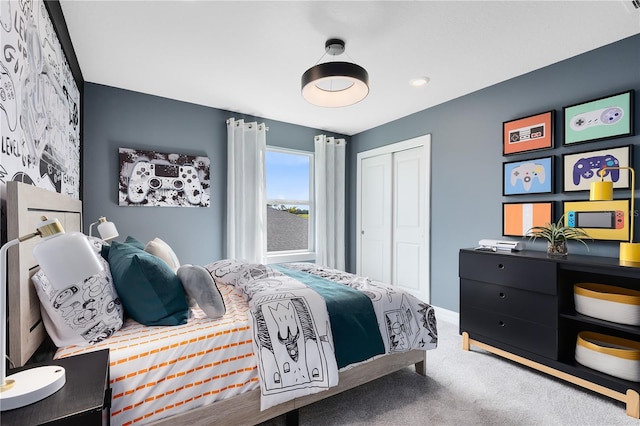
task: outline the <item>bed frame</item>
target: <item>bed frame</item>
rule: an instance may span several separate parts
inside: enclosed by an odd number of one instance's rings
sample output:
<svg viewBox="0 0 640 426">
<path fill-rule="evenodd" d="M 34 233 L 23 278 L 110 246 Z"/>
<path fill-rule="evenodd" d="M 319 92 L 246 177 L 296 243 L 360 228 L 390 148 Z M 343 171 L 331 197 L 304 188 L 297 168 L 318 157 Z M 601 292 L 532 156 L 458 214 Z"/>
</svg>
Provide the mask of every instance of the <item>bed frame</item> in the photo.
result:
<svg viewBox="0 0 640 426">
<path fill-rule="evenodd" d="M 339 385 L 323 392 L 294 399 L 260 412 L 260 390 L 256 389 L 185 413 L 163 419 L 152 424 L 202 426 L 220 422 L 226 425 L 239 425 L 256 424 L 286 413 L 295 412 L 299 408 L 392 373 L 414 364 L 418 374 L 426 375 L 426 351 L 414 350 L 408 352 L 383 356 L 339 373 Z M 32 249 L 39 239 L 32 239 L 10 249 L 8 266 L 9 336 L 9 356 L 16 366 L 23 366 L 46 338 L 46 332 L 41 318 L 39 300 L 30 279 L 39 268 L 32 254 Z M 59 219 L 66 231 L 82 231 L 82 202 L 57 193 L 19 182 L 7 182 L 7 205 L 8 241 L 33 232 L 42 215 Z"/>
</svg>

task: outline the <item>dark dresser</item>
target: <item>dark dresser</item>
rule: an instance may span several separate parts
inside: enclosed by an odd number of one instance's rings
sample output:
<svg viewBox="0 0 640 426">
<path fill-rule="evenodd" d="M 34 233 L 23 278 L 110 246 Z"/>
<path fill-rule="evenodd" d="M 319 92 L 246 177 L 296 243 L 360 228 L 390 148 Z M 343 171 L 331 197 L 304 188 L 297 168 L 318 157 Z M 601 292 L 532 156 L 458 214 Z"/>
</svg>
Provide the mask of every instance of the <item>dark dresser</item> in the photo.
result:
<svg viewBox="0 0 640 426">
<path fill-rule="evenodd" d="M 626 403 L 628 415 L 640 419 L 640 383 L 617 378 L 579 364 L 575 360 L 576 335 L 581 331 L 591 331 L 640 342 L 640 327 L 615 323 L 583 315 L 575 311 L 573 285 L 582 282 L 595 282 L 640 290 L 640 267 L 621 266 L 617 258 L 577 255 L 551 257 L 543 252 L 532 251 L 510 252 L 489 252 L 463 248 L 459 253 L 460 302 L 460 332 L 463 337 L 463 350 L 469 350 L 475 346 L 538 370 Z"/>
</svg>

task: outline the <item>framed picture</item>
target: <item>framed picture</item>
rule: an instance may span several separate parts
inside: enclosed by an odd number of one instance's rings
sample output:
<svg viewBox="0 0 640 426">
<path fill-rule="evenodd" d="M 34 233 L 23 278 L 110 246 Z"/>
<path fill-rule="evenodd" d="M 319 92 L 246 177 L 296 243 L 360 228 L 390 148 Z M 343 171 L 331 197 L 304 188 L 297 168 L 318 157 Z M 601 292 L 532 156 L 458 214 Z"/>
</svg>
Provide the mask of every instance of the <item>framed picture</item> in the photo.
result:
<svg viewBox="0 0 640 426">
<path fill-rule="evenodd" d="M 503 196 L 511 195 L 549 193 L 553 193 L 553 156 L 513 162 L 507 162 L 503 163 Z"/>
<path fill-rule="evenodd" d="M 620 167 L 631 166 L 632 152 L 632 145 L 616 147 L 598 150 L 567 154 L 563 155 L 563 192 L 581 191 L 590 190 L 590 183 L 601 179 L 598 173 L 601 169 L 607 166 L 614 167 Z M 613 188 L 630 188 L 630 174 L 628 170 L 604 170 L 604 180 L 613 182 Z"/>
<path fill-rule="evenodd" d="M 634 114 L 633 107 L 634 91 L 625 92 L 570 106 L 564 107 L 564 145 L 601 140 L 632 135 L 634 130 L 633 123 Z"/>
<path fill-rule="evenodd" d="M 629 241 L 630 231 L 630 219 L 629 215 L 630 207 L 630 199 L 624 199 L 622 200 L 600 201 L 565 201 L 563 207 L 565 224 L 569 226 L 581 228 L 588 233 L 591 238 L 598 240 Z"/>
<path fill-rule="evenodd" d="M 503 203 L 503 236 L 515 236 L 517 237 L 526 236 L 529 229 L 535 226 L 543 226 L 549 223 L 553 222 L 554 212 L 552 200 L 547 202 L 517 203 Z"/>
<path fill-rule="evenodd" d="M 120 168 L 119 183 L 119 206 L 135 206 L 184 207 L 208 207 L 210 203 L 210 161 L 208 157 L 123 148 L 119 148 L 119 164 Z"/>
<path fill-rule="evenodd" d="M 549 111 L 539 114 L 517 119 L 503 123 L 503 155 L 507 155 L 531 151 L 547 149 L 553 148 L 553 135 L 554 111 Z"/>
</svg>

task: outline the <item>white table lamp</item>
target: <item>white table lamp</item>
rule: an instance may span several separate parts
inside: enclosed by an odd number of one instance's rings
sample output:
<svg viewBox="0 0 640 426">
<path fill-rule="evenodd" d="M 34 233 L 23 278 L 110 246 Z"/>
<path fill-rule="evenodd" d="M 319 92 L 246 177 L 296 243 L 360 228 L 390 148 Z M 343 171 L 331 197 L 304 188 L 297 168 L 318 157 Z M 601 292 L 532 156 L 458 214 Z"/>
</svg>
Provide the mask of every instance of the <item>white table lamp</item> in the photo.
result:
<svg viewBox="0 0 640 426">
<path fill-rule="evenodd" d="M 36 232 L 7 242 L 0 249 L 0 317 L 2 321 L 0 343 L 3 360 L 0 364 L 0 412 L 22 407 L 48 397 L 63 387 L 66 382 L 65 369 L 59 366 L 46 366 L 27 369 L 6 377 L 6 300 L 6 256 L 9 248 L 39 235 L 44 239 L 34 247 L 33 254 L 52 286 L 56 287 L 75 283 L 101 272 L 103 268 L 85 235 L 79 232 L 66 233 L 57 219 L 48 220 L 46 217 L 42 217 L 43 222 L 38 225 Z"/>
<path fill-rule="evenodd" d="M 115 225 L 113 222 L 110 222 L 103 216 L 89 226 L 89 236 L 93 236 L 92 233 L 92 227 L 97 224 L 97 229 L 100 236 L 104 241 L 107 241 L 115 238 L 119 236 L 119 234 Z"/>
</svg>

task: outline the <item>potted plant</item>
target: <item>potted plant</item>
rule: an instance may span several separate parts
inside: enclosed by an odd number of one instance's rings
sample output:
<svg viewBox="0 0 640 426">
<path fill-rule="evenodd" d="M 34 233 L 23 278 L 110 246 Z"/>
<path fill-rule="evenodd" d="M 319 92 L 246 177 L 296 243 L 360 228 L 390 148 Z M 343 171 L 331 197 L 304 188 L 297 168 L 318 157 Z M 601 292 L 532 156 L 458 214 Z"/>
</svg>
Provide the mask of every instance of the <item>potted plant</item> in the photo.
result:
<svg viewBox="0 0 640 426">
<path fill-rule="evenodd" d="M 548 223 L 544 226 L 536 226 L 529 229 L 526 234 L 530 240 L 535 240 L 538 238 L 546 239 L 548 244 L 546 252 L 550 255 L 567 255 L 567 248 L 566 241 L 571 240 L 580 241 L 589 250 L 588 246 L 584 240 L 586 239 L 593 240 L 582 228 L 565 226 L 563 221 L 564 215 L 555 223 Z"/>
</svg>

